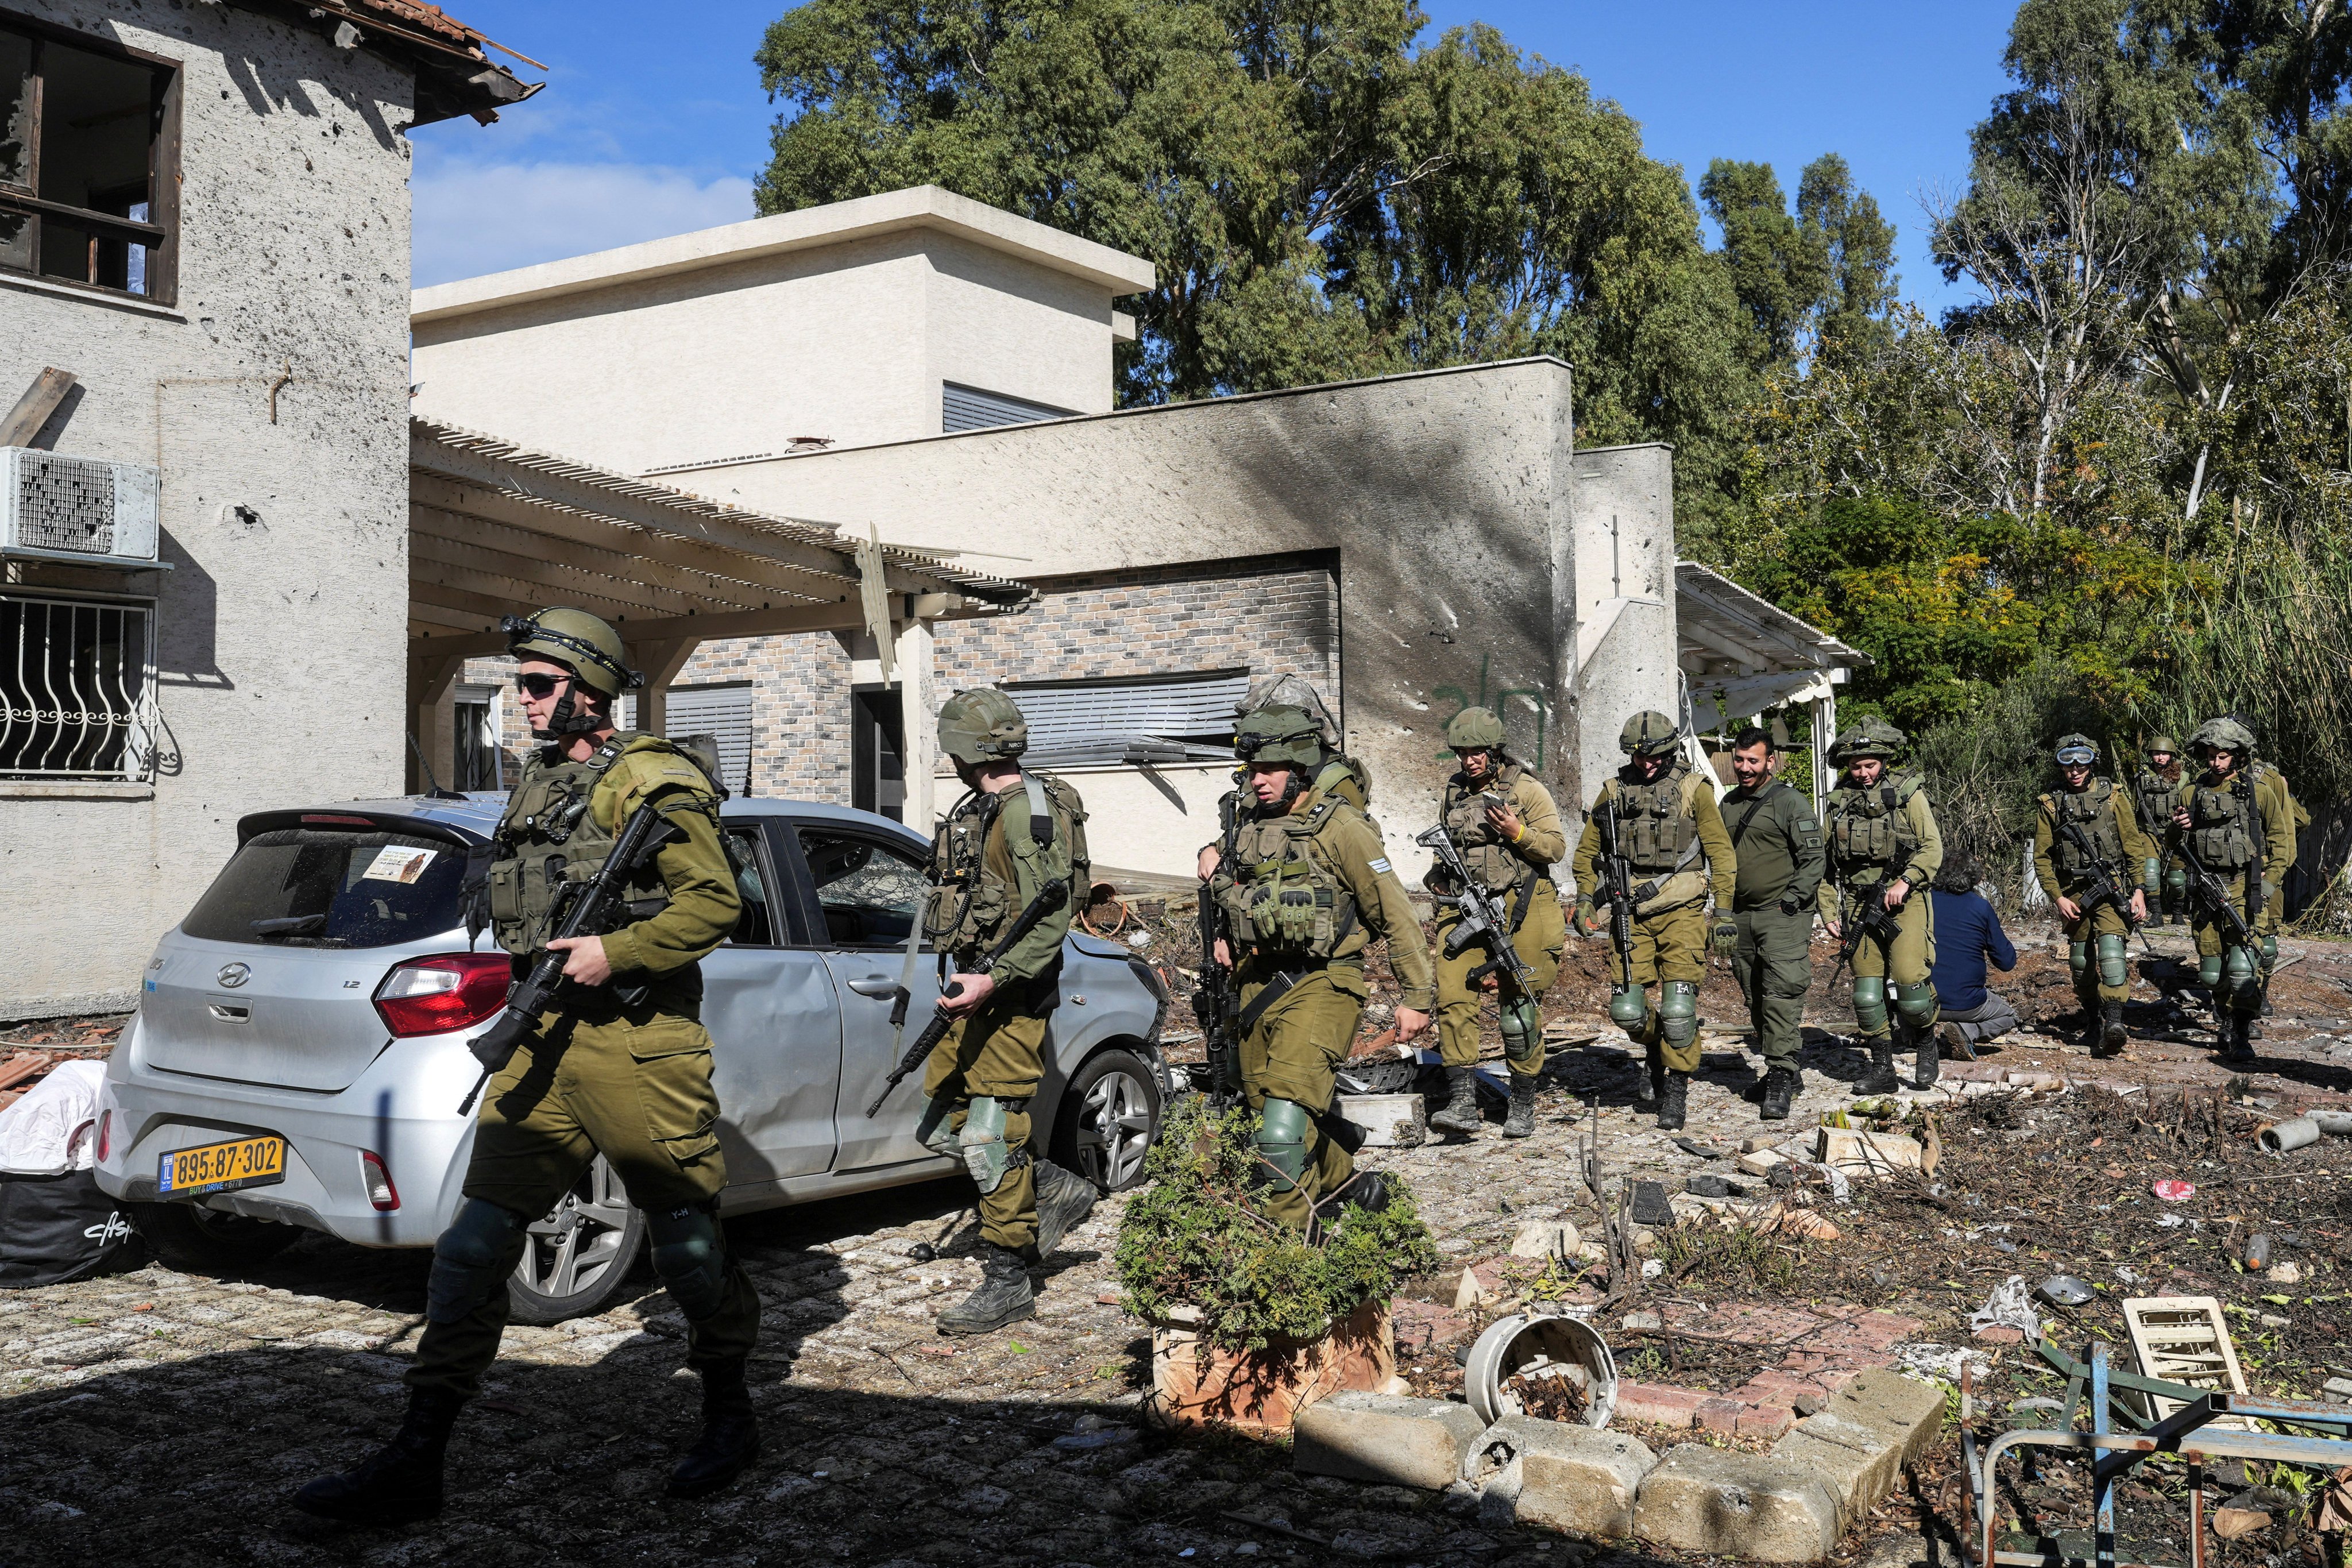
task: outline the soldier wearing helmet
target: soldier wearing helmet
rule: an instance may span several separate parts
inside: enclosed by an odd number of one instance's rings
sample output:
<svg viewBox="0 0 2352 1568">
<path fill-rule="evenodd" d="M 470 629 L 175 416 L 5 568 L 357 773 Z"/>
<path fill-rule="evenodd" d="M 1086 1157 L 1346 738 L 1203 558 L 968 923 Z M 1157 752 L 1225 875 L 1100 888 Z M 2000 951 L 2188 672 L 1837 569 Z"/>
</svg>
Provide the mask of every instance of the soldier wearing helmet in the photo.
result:
<svg viewBox="0 0 2352 1568">
<path fill-rule="evenodd" d="M 1503 1136 L 1518 1139 L 1534 1133 L 1535 1083 L 1544 1063 L 1538 1003 L 1556 976 L 1567 932 L 1550 868 L 1565 855 L 1566 840 L 1552 796 L 1506 748 L 1501 717 L 1486 708 L 1468 708 L 1450 721 L 1444 733 L 1458 765 L 1444 787 L 1440 815 L 1469 870 L 1511 917 L 1510 941 L 1530 974 L 1524 993 L 1481 942 L 1450 953 L 1446 942 L 1458 921 L 1458 892 L 1435 868 L 1426 884 L 1437 902 L 1437 1019 L 1450 1103 L 1429 1118 L 1430 1125 L 1448 1132 L 1475 1135 L 1483 1126 L 1475 1092 L 1482 990 L 1496 992 L 1512 1089 Z"/>
<path fill-rule="evenodd" d="M 456 1418 L 496 1354 L 508 1314 L 508 1282 L 530 1240 L 526 1227 L 554 1209 L 601 1152 L 647 1220 L 653 1265 L 687 1322 L 687 1361 L 702 1377 L 703 1432 L 669 1480 L 670 1496 L 698 1497 L 724 1485 L 757 1459 L 759 1442 L 745 1373 L 760 1323 L 760 1299 L 718 1224 L 717 1201 L 726 1184 L 698 962 L 735 929 L 741 902 L 718 818 L 724 792 L 698 762 L 663 738 L 614 729 L 615 699 L 640 683 L 614 629 L 581 609 L 553 608 L 504 621 L 522 708 L 537 741 L 494 835 L 487 873 L 467 884 L 469 929 L 487 927 L 523 974 L 541 952 L 565 952 L 566 1005 L 546 1015 L 483 1093 L 459 1211 L 436 1243 L 404 1425 L 391 1444 L 347 1474 L 319 1477 L 297 1492 L 295 1506 L 327 1518 L 377 1524 L 419 1520 L 440 1510 L 445 1447 Z M 624 894 L 629 923 L 598 935 L 551 938 L 567 868 L 595 869 L 639 808 L 655 809 L 677 835 L 631 877 Z"/>
<path fill-rule="evenodd" d="M 967 791 L 941 822 L 934 837 L 930 872 L 935 890 L 920 933 L 934 943 L 945 978 L 939 1007 L 956 1020 L 926 1061 L 921 1132 L 929 1147 L 961 1157 L 979 1189 L 981 1284 L 966 1300 L 940 1312 L 935 1326 L 944 1334 L 984 1334 L 1035 1315 L 1030 1272 L 1091 1209 L 1098 1194 L 1092 1184 L 1032 1151 L 1029 1104 L 1042 1081 L 1047 1016 L 1058 1001 L 1064 938 L 1091 884 L 1083 806 L 1076 790 L 1054 775 L 1021 767 L 1028 730 L 1019 709 L 1002 690 L 983 688 L 954 694 L 940 710 L 938 739 Z M 1024 913 L 1058 883 L 1068 896 L 981 974 L 962 967 L 1003 944 Z"/>
<path fill-rule="evenodd" d="M 2190 922 L 2200 958 L 2200 978 L 2213 995 L 2216 1014 L 2227 1016 L 2221 1029 L 2223 1060 L 2240 1063 L 2254 1059 L 2252 1038 L 2264 998 L 2268 971 L 2276 962 L 2277 891 L 2295 857 L 2296 806 L 2281 773 L 2254 761 L 2255 740 L 2249 728 L 2232 717 L 2210 720 L 2190 735 L 2189 750 L 2201 770 L 2177 796 L 2168 837 L 2175 849 L 2210 874 L 2257 941 L 2250 947 L 2239 942 L 2229 921 L 2215 908 L 2194 906 Z"/>
<path fill-rule="evenodd" d="M 1717 805 L 1713 780 L 1692 768 L 1683 750 L 1684 731 L 1663 712 L 1643 711 L 1626 721 L 1620 742 L 1629 760 L 1596 795 L 1573 859 L 1573 872 L 1580 896 L 1575 924 L 1580 933 L 1598 938 L 1611 931 L 1609 916 L 1600 909 L 1604 856 L 1625 858 L 1633 899 L 1631 961 L 1612 950 L 1611 1017 L 1645 1049 L 1645 1071 L 1637 1091 L 1636 1109 L 1655 1110 L 1659 1128 L 1675 1131 L 1685 1123 L 1689 1081 L 1700 1064 L 1697 1001 L 1708 949 L 1729 955 L 1737 941 L 1734 908 L 1737 859 Z M 1609 843 L 1603 825 L 1614 817 L 1618 841 Z M 1653 1008 L 1646 989 L 1658 984 L 1659 1001 Z M 1705 906 L 1711 896 L 1716 915 L 1710 928 Z"/>
<path fill-rule="evenodd" d="M 1859 725 L 1836 742 L 1829 759 L 1843 771 L 1822 813 L 1831 871 L 1820 889 L 1822 911 L 1832 936 L 1849 942 L 1856 1022 L 1872 1055 L 1874 1073 L 1858 1087 L 1862 1093 L 1886 1093 L 1899 1088 L 1893 1056 L 1903 1046 L 1916 1049 L 1914 1084 L 1926 1089 L 1939 1074 L 1939 1044 L 1933 1029 L 1941 1010 L 1931 978 L 1935 956 L 1932 900 L 1927 892 L 1944 858 L 1943 843 L 1922 781 L 1916 773 L 1893 765 L 1906 739 L 1895 726 L 1874 719 Z M 1894 917 L 1892 938 L 1864 916 L 1871 904 Z"/>
<path fill-rule="evenodd" d="M 2121 1012 L 2129 990 L 2127 936 L 2133 926 L 2147 920 L 2147 899 L 2160 889 L 2158 850 L 2142 833 L 2136 815 L 2108 780 L 2093 776 L 2099 748 L 2088 735 L 2071 733 L 2060 738 L 2053 753 L 2061 775 L 2061 787 L 2038 797 L 2033 858 L 2037 876 L 2067 930 L 2071 972 L 2093 1055 L 2118 1055 L 2128 1043 Z M 2106 900 L 2087 904 L 2094 882 L 2103 872 L 2118 890 L 2130 888 L 2128 915 Z"/>
<path fill-rule="evenodd" d="M 1342 787 L 1355 773 L 1339 763 L 1323 723 L 1304 706 L 1278 700 L 1242 714 L 1234 735 L 1247 808 L 1210 871 L 1209 887 L 1229 922 L 1241 1007 L 1238 1027 L 1242 1089 L 1257 1120 L 1254 1133 L 1267 1215 L 1298 1231 L 1339 1214 L 1349 1202 L 1377 1208 L 1386 1200 L 1377 1175 L 1358 1177 L 1348 1144 L 1333 1136 L 1335 1073 L 1349 1050 L 1369 994 L 1363 957 L 1374 938 L 1385 939 L 1402 993 L 1395 1016 L 1399 1040 L 1410 1040 L 1426 1027 L 1434 984 L 1418 919 L 1386 855 L 1379 828 Z"/>
<path fill-rule="evenodd" d="M 2172 813 L 2184 780 L 2181 747 L 2172 736 L 2160 734 L 2148 741 L 2144 750 L 2144 762 L 2131 786 L 2135 818 L 2144 837 L 2156 847 L 2160 862 L 2160 915 L 2165 924 L 2182 924 L 2186 915 L 2188 878 L 2168 843 Z"/>
</svg>

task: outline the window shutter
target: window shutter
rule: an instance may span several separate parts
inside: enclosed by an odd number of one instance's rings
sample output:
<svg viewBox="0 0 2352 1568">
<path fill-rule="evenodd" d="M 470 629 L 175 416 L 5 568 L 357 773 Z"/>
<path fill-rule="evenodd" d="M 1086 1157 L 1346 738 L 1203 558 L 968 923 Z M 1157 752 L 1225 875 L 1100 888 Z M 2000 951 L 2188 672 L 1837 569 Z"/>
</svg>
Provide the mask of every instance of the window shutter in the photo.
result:
<svg viewBox="0 0 2352 1568">
<path fill-rule="evenodd" d="M 742 791 L 749 768 L 752 740 L 751 707 L 752 687 L 749 682 L 671 689 L 667 697 L 666 731 L 671 738 L 698 733 L 713 735 L 718 746 L 722 779 L 731 791 Z"/>
<path fill-rule="evenodd" d="M 942 433 L 951 433 L 1068 416 L 1075 412 L 951 383 L 942 383 Z"/>
<path fill-rule="evenodd" d="M 1085 682 L 1006 689 L 1029 725 L 1029 745 L 1023 760 L 1043 768 L 1230 759 L 1235 707 L 1247 693 L 1251 678 L 1242 672 L 1170 680 Z"/>
</svg>

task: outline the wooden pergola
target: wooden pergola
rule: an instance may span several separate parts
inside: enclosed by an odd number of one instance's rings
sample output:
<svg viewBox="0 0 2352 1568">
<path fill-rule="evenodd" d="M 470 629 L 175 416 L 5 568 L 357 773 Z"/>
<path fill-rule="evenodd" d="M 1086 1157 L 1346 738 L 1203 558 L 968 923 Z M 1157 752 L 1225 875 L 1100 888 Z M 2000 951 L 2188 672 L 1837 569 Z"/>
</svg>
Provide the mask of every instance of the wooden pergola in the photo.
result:
<svg viewBox="0 0 2352 1568">
<path fill-rule="evenodd" d="M 466 659 L 505 651 L 499 618 L 553 604 L 576 605 L 606 618 L 620 631 L 646 683 L 638 695 L 637 728 L 661 731 L 668 687 L 706 640 L 813 632 L 870 632 L 887 670 L 895 668 L 907 742 L 907 820 L 925 832 L 929 828 L 931 626 L 939 620 L 1018 612 L 1037 596 L 1027 584 L 968 570 L 940 557 L 844 535 L 834 526 L 761 514 L 670 487 L 520 447 L 496 437 L 412 418 L 410 435 L 410 574 L 408 703 L 415 731 L 440 777 L 449 776 L 454 741 L 443 712 Z"/>
</svg>

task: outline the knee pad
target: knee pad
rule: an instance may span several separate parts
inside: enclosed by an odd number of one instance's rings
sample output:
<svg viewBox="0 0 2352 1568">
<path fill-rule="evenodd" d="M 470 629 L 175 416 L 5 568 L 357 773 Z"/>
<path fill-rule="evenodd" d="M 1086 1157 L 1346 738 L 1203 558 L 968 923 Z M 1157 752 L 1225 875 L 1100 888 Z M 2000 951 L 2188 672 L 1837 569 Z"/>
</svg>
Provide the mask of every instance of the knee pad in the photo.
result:
<svg viewBox="0 0 2352 1568">
<path fill-rule="evenodd" d="M 427 1286 L 427 1320 L 436 1322 L 457 1322 L 490 1300 L 514 1269 L 529 1220 L 518 1213 L 478 1198 L 467 1198 L 448 1227 L 436 1239 Z"/>
<path fill-rule="evenodd" d="M 1853 1001 L 1858 1025 L 1863 1034 L 1874 1036 L 1885 1033 L 1889 1027 L 1885 979 L 1875 976 L 1857 976 L 1853 983 Z"/>
<path fill-rule="evenodd" d="M 964 1124 L 958 1137 L 959 1150 L 982 1195 L 993 1194 L 1010 1173 L 1026 1163 L 1026 1151 L 1009 1149 L 1005 1138 L 1007 1110 L 1005 1102 L 992 1096 L 976 1096 L 971 1100 Z"/>
<path fill-rule="evenodd" d="M 1268 1096 L 1265 1101 L 1254 1136 L 1255 1150 L 1265 1166 L 1272 1168 L 1265 1173 L 1265 1189 L 1280 1194 L 1297 1190 L 1307 1164 L 1307 1139 L 1311 1118 L 1306 1108 L 1291 1100 Z"/>
<path fill-rule="evenodd" d="M 2127 985 L 2129 981 L 2126 942 L 2123 935 L 2113 933 L 2103 933 L 2095 940 L 2099 984 L 2111 987 Z"/>
<path fill-rule="evenodd" d="M 1503 1003 L 1500 1007 L 1501 1029 L 1506 1058 L 1515 1069 L 1532 1074 L 1540 1068 L 1543 1057 L 1538 1006 L 1532 999 L 1522 998 Z"/>
<path fill-rule="evenodd" d="M 1643 1025 L 1648 1015 L 1648 1003 L 1644 988 L 1639 985 L 1625 984 L 1612 987 L 1609 1008 L 1611 1021 L 1630 1033 Z"/>
<path fill-rule="evenodd" d="M 2142 861 L 2141 889 L 2151 900 L 2159 898 L 2162 886 L 2159 860 L 2155 858 L 2147 858 Z"/>
<path fill-rule="evenodd" d="M 2275 934 L 2265 934 L 2261 937 L 2261 967 L 2265 975 L 2275 967 L 2278 955 L 2278 939 Z"/>
<path fill-rule="evenodd" d="M 2221 980 L 2223 972 L 2223 960 L 2221 954 L 2200 955 L 2199 961 L 2199 983 L 2209 989 L 2219 984 Z"/>
<path fill-rule="evenodd" d="M 2089 968 L 2088 943 L 2081 942 L 2070 942 L 2068 948 L 2068 959 L 2071 976 L 2078 983 L 2084 977 Z"/>
<path fill-rule="evenodd" d="M 1677 1046 L 1686 1045 L 1696 1038 L 1698 1028 L 1697 1007 L 1698 985 L 1689 982 L 1669 981 L 1663 985 L 1659 1008 L 1661 1034 L 1664 1042 Z"/>
<path fill-rule="evenodd" d="M 2251 1012 L 2259 1005 L 2261 984 L 2256 952 L 2246 947 L 2231 946 L 2226 950 L 2223 958 L 2222 987 L 2229 994 L 2237 1011 Z"/>
<path fill-rule="evenodd" d="M 2189 886 L 2189 879 L 2185 866 L 2173 868 L 2165 877 L 2165 885 L 2168 893 L 2178 898 L 2185 899 Z"/>
<path fill-rule="evenodd" d="M 1933 1024 L 1940 1009 L 1939 1000 L 1929 980 L 1913 984 L 1897 985 L 1895 995 L 1895 1011 L 1907 1025 L 1923 1029 Z"/>
<path fill-rule="evenodd" d="M 726 1253 L 723 1234 L 709 1206 L 691 1205 L 647 1215 L 651 1260 L 656 1274 L 688 1321 L 704 1320 L 717 1311 L 722 1303 L 726 1275 Z"/>
<path fill-rule="evenodd" d="M 949 1154 L 958 1152 L 958 1134 L 950 1125 L 950 1105 L 948 1100 L 927 1098 L 917 1125 L 917 1135 L 925 1147 L 936 1153 Z"/>
</svg>

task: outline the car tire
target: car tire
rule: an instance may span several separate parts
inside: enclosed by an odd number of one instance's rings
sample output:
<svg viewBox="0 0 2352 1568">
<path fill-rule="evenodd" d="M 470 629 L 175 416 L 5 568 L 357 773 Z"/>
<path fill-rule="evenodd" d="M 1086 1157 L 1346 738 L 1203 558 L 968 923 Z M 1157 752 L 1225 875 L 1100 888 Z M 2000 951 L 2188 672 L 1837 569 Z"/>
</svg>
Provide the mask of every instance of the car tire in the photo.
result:
<svg viewBox="0 0 2352 1568">
<path fill-rule="evenodd" d="M 295 1226 L 205 1208 L 193 1202 L 136 1203 L 125 1204 L 136 1226 L 156 1256 L 172 1268 L 185 1272 L 207 1274 L 243 1269 L 268 1259 L 295 1241 L 301 1233 Z"/>
<path fill-rule="evenodd" d="M 1050 1152 L 1055 1163 L 1079 1173 L 1106 1192 L 1123 1191 L 1143 1183 L 1145 1157 L 1160 1131 L 1163 1102 L 1158 1075 L 1139 1056 L 1117 1048 L 1100 1051 L 1084 1063 L 1065 1089 Z M 1114 1129 L 1106 1135 L 1106 1121 Z"/>
<path fill-rule="evenodd" d="M 525 1252 L 509 1283 L 509 1321 L 529 1325 L 547 1325 L 602 1311 L 622 1289 L 645 1245 L 646 1226 L 644 1214 L 634 1205 L 606 1160 L 599 1154 L 571 1193 L 546 1215 L 529 1226 Z"/>
</svg>

